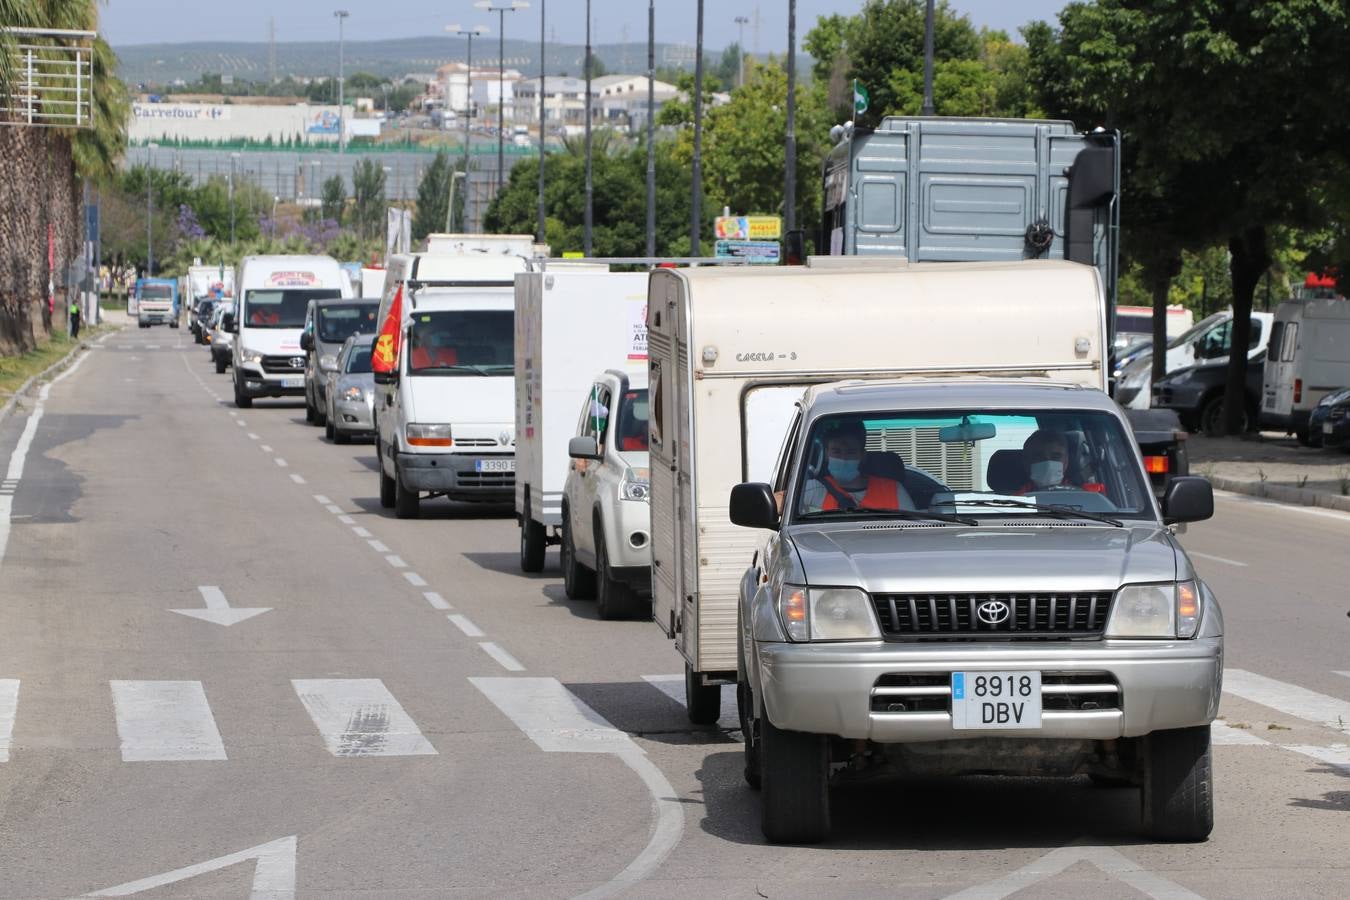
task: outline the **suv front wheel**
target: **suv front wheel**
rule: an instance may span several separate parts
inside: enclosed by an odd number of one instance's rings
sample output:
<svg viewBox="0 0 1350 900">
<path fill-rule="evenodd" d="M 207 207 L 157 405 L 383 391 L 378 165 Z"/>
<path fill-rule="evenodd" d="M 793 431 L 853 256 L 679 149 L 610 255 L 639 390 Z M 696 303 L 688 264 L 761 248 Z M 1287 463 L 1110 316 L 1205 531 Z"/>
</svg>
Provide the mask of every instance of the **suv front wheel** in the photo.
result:
<svg viewBox="0 0 1350 900">
<path fill-rule="evenodd" d="M 1187 728 L 1155 732 L 1143 738 L 1142 818 L 1145 830 L 1156 840 L 1194 842 L 1206 840 L 1213 827 L 1213 792 L 1210 726 Z"/>
<path fill-rule="evenodd" d="M 630 584 L 613 577 L 608 558 L 607 544 L 602 524 L 597 519 L 594 534 L 596 561 L 596 568 L 595 572 L 597 611 L 602 619 L 609 620 L 629 617 L 633 615 L 638 602 L 636 593 Z"/>
<path fill-rule="evenodd" d="M 761 772 L 761 825 L 764 836 L 772 843 L 810 844 L 820 842 L 828 837 L 830 829 L 828 786 L 829 745 L 826 736 L 778 729 L 765 714 L 760 719 L 759 745 Z"/>
<path fill-rule="evenodd" d="M 565 503 L 562 509 L 560 559 L 566 596 L 570 599 L 587 599 L 593 595 L 595 588 L 595 573 L 578 562 L 571 532 L 569 511 Z"/>
</svg>

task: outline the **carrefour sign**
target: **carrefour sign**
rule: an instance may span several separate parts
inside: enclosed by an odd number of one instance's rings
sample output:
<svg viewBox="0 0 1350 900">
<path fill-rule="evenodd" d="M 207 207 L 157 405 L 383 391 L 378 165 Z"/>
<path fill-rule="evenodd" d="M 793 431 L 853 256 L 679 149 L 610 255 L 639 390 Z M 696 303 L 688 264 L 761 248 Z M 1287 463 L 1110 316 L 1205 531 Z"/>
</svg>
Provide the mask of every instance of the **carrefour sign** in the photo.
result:
<svg viewBox="0 0 1350 900">
<path fill-rule="evenodd" d="M 221 121 L 230 119 L 230 107 L 225 105 L 142 103 L 133 103 L 133 115 L 136 120 L 157 121 Z"/>
</svg>

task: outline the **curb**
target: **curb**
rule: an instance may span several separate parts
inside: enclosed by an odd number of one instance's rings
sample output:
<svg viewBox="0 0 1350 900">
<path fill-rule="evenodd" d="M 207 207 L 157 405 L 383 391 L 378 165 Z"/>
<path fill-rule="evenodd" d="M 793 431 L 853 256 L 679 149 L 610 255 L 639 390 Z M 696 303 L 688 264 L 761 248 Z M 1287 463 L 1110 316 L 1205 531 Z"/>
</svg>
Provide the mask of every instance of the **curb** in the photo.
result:
<svg viewBox="0 0 1350 900">
<path fill-rule="evenodd" d="M 1220 476 L 1211 476 L 1209 480 L 1215 488 L 1288 504 L 1329 509 L 1350 512 L 1350 496 L 1340 496 L 1326 492 L 1266 483 L 1241 481 Z"/>
<path fill-rule="evenodd" d="M 14 393 L 0 410 L 0 422 L 4 421 L 17 405 L 19 400 L 25 395 L 34 384 L 45 379 L 53 373 L 65 367 L 71 363 L 76 355 L 91 348 L 93 342 L 82 340 L 64 356 L 42 371 L 26 380 Z M 96 340 L 103 340 L 102 336 Z M 111 331 L 105 334 L 115 333 Z"/>
</svg>

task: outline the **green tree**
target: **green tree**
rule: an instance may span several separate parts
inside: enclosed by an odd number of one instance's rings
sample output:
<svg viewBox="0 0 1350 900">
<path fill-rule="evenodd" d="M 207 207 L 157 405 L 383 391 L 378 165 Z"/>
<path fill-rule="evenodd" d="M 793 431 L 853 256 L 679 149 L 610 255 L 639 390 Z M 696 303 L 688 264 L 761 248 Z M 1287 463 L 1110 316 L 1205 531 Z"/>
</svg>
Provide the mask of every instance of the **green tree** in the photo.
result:
<svg viewBox="0 0 1350 900">
<path fill-rule="evenodd" d="M 346 92 L 352 96 L 361 95 L 365 96 L 380 93 L 381 85 L 388 84 L 388 79 L 380 77 L 368 72 L 359 71 L 345 77 Z"/>
<path fill-rule="evenodd" d="M 353 188 L 353 222 L 358 233 L 364 238 L 368 239 L 381 234 L 386 214 L 385 203 L 386 174 L 382 165 L 373 159 L 363 159 L 354 167 L 352 176 Z"/>
<path fill-rule="evenodd" d="M 444 230 L 449 199 L 450 181 L 452 174 L 452 168 L 447 152 L 438 151 L 432 163 L 425 171 L 419 184 L 416 208 L 412 225 L 412 240 L 421 242 L 428 234 Z"/>
<path fill-rule="evenodd" d="M 346 197 L 345 183 L 341 175 L 334 175 L 323 182 L 321 192 L 321 212 L 322 218 L 333 221 L 341 225 L 345 217 Z"/>
</svg>

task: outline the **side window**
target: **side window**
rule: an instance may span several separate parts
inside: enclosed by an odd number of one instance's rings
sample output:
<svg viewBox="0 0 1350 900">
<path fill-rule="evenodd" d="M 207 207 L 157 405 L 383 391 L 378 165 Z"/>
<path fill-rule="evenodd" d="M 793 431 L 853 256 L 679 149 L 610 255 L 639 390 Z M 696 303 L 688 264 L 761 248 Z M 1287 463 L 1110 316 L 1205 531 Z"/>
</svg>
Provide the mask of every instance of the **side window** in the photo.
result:
<svg viewBox="0 0 1350 900">
<path fill-rule="evenodd" d="M 1286 325 L 1282 342 L 1282 351 L 1279 356 L 1281 361 L 1290 362 L 1294 360 L 1298 342 L 1299 324 L 1291 322 Z M 1254 333 L 1259 326 L 1259 322 L 1253 321 L 1253 329 Z M 1254 338 L 1253 346 L 1257 343 Z"/>
<path fill-rule="evenodd" d="M 1260 341 L 1262 330 L 1262 321 L 1253 317 L 1250 323 L 1249 350 L 1256 348 Z M 1295 347 L 1297 343 L 1297 337 L 1298 325 L 1295 323 L 1290 323 L 1291 332 L 1290 339 L 1287 343 L 1288 346 Z"/>
<path fill-rule="evenodd" d="M 1283 336 L 1284 326 L 1283 322 L 1276 321 L 1273 325 L 1270 341 L 1268 348 L 1268 355 L 1271 360 L 1276 360 L 1280 359 L 1280 350 Z"/>
<path fill-rule="evenodd" d="M 800 406 L 796 412 L 788 429 L 775 466 L 775 474 L 772 488 L 776 491 L 786 490 L 789 474 L 788 470 L 791 462 L 792 450 L 796 443 L 800 425 L 801 417 Z"/>
<path fill-rule="evenodd" d="M 589 414 L 592 426 L 595 430 L 598 446 L 605 448 L 611 418 L 612 402 L 612 392 L 606 385 L 596 385 L 593 391 L 593 400 Z"/>
</svg>

